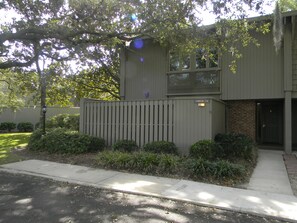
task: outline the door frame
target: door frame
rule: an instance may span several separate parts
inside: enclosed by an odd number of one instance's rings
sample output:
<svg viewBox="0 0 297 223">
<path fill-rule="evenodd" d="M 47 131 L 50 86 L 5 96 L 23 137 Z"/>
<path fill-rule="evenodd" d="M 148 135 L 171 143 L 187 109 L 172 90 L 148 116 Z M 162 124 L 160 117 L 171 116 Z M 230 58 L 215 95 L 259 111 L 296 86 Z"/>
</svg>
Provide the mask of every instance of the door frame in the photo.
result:
<svg viewBox="0 0 297 223">
<path fill-rule="evenodd" d="M 284 104 L 283 100 L 262 100 L 260 101 L 256 101 L 256 139 L 257 143 L 264 145 L 283 145 L 284 143 Z M 263 110 L 263 106 L 269 106 L 269 105 L 273 106 L 277 106 L 279 110 L 276 110 L 278 111 L 280 116 L 278 120 L 279 124 L 278 129 L 279 127 L 278 134 L 278 142 L 269 142 L 265 141 L 264 135 L 264 131 L 266 126 L 264 126 L 265 114 Z"/>
</svg>

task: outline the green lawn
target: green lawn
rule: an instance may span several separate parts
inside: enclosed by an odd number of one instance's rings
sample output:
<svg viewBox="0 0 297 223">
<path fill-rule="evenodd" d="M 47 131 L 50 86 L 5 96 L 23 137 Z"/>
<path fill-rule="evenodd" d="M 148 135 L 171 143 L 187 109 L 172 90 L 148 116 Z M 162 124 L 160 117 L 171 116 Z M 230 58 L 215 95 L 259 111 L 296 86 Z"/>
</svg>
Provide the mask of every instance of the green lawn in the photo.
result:
<svg viewBox="0 0 297 223">
<path fill-rule="evenodd" d="M 21 160 L 21 158 L 16 155 L 12 153 L 12 149 L 16 147 L 22 147 L 27 145 L 30 137 L 31 133 L 6 133 L 4 134 L 0 134 L 0 165 L 7 163 L 14 162 Z"/>
</svg>

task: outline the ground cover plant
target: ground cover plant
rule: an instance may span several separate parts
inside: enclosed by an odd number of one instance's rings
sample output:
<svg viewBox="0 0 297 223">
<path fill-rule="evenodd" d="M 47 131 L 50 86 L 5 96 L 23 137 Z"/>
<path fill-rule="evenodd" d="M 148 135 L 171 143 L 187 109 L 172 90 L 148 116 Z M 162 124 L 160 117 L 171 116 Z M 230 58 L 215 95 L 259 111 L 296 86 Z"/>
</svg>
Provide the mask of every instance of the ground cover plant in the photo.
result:
<svg viewBox="0 0 297 223">
<path fill-rule="evenodd" d="M 26 146 L 28 142 L 31 135 L 31 133 L 3 133 L 5 134 L 0 134 L 0 165 L 11 162 L 15 162 L 20 160 L 21 158 L 12 152 L 12 150 L 16 147 L 22 147 Z"/>
</svg>

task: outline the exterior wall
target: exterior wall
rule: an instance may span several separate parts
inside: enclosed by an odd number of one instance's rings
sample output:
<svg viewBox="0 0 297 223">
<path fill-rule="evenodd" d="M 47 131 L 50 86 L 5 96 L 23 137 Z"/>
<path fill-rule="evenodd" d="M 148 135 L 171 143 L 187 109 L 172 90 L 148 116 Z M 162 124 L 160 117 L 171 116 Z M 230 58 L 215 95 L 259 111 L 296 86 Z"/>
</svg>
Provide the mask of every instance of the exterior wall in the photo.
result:
<svg viewBox="0 0 297 223">
<path fill-rule="evenodd" d="M 283 49 L 276 53 L 273 42 L 273 38 L 271 33 L 265 35 L 261 34 L 255 34 L 261 45 L 258 47 L 251 45 L 243 49 L 243 57 L 237 61 L 237 73 L 233 74 L 229 69 L 230 59 L 231 61 L 231 55 L 227 54 L 223 56 L 221 64 L 222 66 L 222 75 L 221 79 L 222 83 L 222 93 L 221 100 L 261 99 L 280 98 L 284 98 L 283 83 Z"/>
<path fill-rule="evenodd" d="M 191 99 L 187 100 L 187 99 L 180 100 L 176 99 L 176 110 L 174 114 L 174 124 L 175 128 L 174 135 L 174 142 L 179 148 L 183 148 L 186 152 L 191 145 L 199 140 L 206 139 L 212 139 L 212 105 L 211 101 L 207 99 L 208 101 L 205 107 L 198 107 L 196 100 Z"/>
<path fill-rule="evenodd" d="M 125 50 L 125 62 L 122 62 L 121 68 L 122 74 L 121 73 L 122 79 L 124 75 L 125 81 L 121 83 L 121 96 L 123 96 L 124 100 L 155 99 L 162 99 L 166 98 L 167 88 L 166 72 L 167 60 L 166 50 L 161 48 L 158 44 L 155 44 L 148 40 L 145 40 L 143 49 L 135 49 L 131 48 Z"/>
<path fill-rule="evenodd" d="M 245 48 L 242 48 L 243 57 L 237 61 L 237 73 L 233 74 L 229 68 L 231 59 L 231 54 L 225 54 L 221 59 L 221 100 L 261 99 L 284 98 L 283 61 L 283 49 L 276 53 L 273 42 L 272 32 L 266 35 L 255 33 L 256 38 L 259 39 L 260 46 L 258 47 L 252 44 Z M 151 99 L 162 99 L 166 98 L 167 90 L 167 78 L 166 74 L 168 65 L 166 49 L 162 49 L 159 45 L 146 39 L 143 49 L 128 48 L 122 55 L 121 72 L 121 95 L 123 99 L 128 100 Z M 294 77 L 297 78 L 297 72 Z"/>
<path fill-rule="evenodd" d="M 111 145 L 116 141 L 122 139 L 135 140 L 138 145 L 141 146 L 148 142 L 165 140 L 174 142 L 179 147 L 181 152 L 186 153 L 191 145 L 201 139 L 212 139 L 216 133 L 224 131 L 224 105 L 221 101 L 213 103 L 213 99 L 178 99 L 156 100 L 117 101 L 113 102 L 108 102 L 86 99 L 81 100 L 80 113 L 80 132 L 99 137 L 103 137 L 106 141 L 107 145 Z M 197 100 L 207 100 L 206 107 L 198 107 Z"/>
<path fill-rule="evenodd" d="M 227 103 L 228 113 L 227 111 L 228 132 L 242 133 L 247 135 L 251 137 L 255 142 L 256 138 L 256 105 L 254 100 L 237 100 L 235 101 L 228 101 Z"/>
<path fill-rule="evenodd" d="M 31 107 L 27 108 L 22 108 L 22 109 L 15 112 L 9 109 L 4 109 L 4 110 L 0 115 L 0 123 L 3 122 L 13 122 L 17 124 L 21 122 L 30 122 L 34 125 L 39 122 L 40 116 L 40 107 Z M 48 107 L 47 109 L 46 118 L 49 118 L 59 114 L 78 114 L 80 111 L 78 107 L 74 108 L 70 108 L 52 107 Z"/>
</svg>

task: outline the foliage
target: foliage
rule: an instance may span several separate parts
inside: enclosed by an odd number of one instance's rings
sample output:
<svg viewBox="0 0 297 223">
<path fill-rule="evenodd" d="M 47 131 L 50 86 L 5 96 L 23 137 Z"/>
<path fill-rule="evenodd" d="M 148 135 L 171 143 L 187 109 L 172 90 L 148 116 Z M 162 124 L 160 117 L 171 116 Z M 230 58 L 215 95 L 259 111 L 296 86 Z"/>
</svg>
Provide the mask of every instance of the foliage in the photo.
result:
<svg viewBox="0 0 297 223">
<path fill-rule="evenodd" d="M 80 130 L 79 129 L 79 114 L 60 114 L 53 117 L 46 121 L 46 126 L 49 128 L 64 128 L 76 131 Z"/>
<path fill-rule="evenodd" d="M 38 151 L 45 150 L 45 143 L 43 135 L 43 130 L 41 129 L 36 129 L 32 134 L 29 140 L 27 148 L 34 151 Z"/>
<path fill-rule="evenodd" d="M 277 1 L 280 7 L 281 12 L 285 12 L 290 11 L 297 10 L 297 1 L 295 0 L 279 0 Z"/>
<path fill-rule="evenodd" d="M 46 104 L 49 105 L 71 106 L 79 104 L 81 98 L 95 98 L 101 100 L 119 100 L 119 58 L 118 53 L 112 51 L 111 49 L 108 53 L 102 54 L 102 58 L 98 58 L 98 63 L 93 65 L 92 66 L 81 71 L 73 71 L 70 69 L 66 70 L 63 66 L 54 68 L 56 69 L 47 76 L 47 91 Z M 66 71 L 68 75 L 63 75 Z"/>
<path fill-rule="evenodd" d="M 261 14 L 266 5 L 262 0 L 231 1 L 227 0 L 217 1 L 210 0 L 192 1 L 168 0 L 136 1 L 122 0 L 120 5 L 116 0 L 102 1 L 85 0 L 55 1 L 3 0 L 0 5 L 0 13 L 5 19 L 1 20 L 0 27 L 0 69 L 12 69 L 20 71 L 25 77 L 29 71 L 35 74 L 32 90 L 41 92 L 33 97 L 40 99 L 40 106 L 57 104 L 65 106 L 69 105 L 71 101 L 77 102 L 81 97 L 94 97 L 102 99 L 119 99 L 119 51 L 128 50 L 138 55 L 138 51 L 125 46 L 125 42 L 131 41 L 132 46 L 134 40 L 148 37 L 159 43 L 165 48 L 188 53 L 198 48 L 203 48 L 209 51 L 216 48 L 222 53 L 230 53 L 234 57 L 230 65 L 231 71 L 236 72 L 236 61 L 242 57 L 241 49 L 249 44 L 258 44 L 257 40 L 251 34 L 251 30 L 263 31 L 262 27 L 267 27 L 260 23 L 251 23 L 246 20 L 248 10 L 253 10 Z M 217 25 L 214 29 L 202 27 L 201 23 L 203 14 L 198 12 L 209 10 L 213 12 L 217 20 Z M 5 104 L 14 108 L 23 104 L 16 96 L 21 94 L 14 94 L 13 100 Z M 21 82 L 13 80 L 15 86 Z M 22 82 L 27 85 L 32 83 L 28 81 Z M 0 94 L 0 100 L 5 97 Z M 13 17 L 9 14 L 13 11 Z"/>
<path fill-rule="evenodd" d="M 33 92 L 37 90 L 36 85 L 36 79 L 33 72 L 28 72 L 22 73 L 16 70 L 9 69 L 1 70 L 0 68 L 0 111 L 5 108 L 10 108 L 15 110 L 23 106 L 30 101 L 34 101 L 34 96 Z"/>
<path fill-rule="evenodd" d="M 98 165 L 109 168 L 124 170 L 130 170 L 136 172 L 154 174 L 171 174 L 175 173 L 180 170 L 181 158 L 170 154 L 159 154 L 141 151 L 130 153 L 118 151 L 104 151 L 99 153 L 97 159 Z"/>
<path fill-rule="evenodd" d="M 222 161 L 213 162 L 201 159 L 192 159 L 188 160 L 188 167 L 191 172 L 192 176 L 195 178 L 212 177 L 216 179 L 233 178 L 240 178 L 243 174 L 245 170 L 246 169 L 242 166 L 237 164 L 230 163 L 229 161 L 220 160 Z"/>
<path fill-rule="evenodd" d="M 190 148 L 189 155 L 194 158 L 199 159 L 199 158 L 207 160 L 212 160 L 215 155 L 215 153 L 214 155 L 215 149 L 218 145 L 211 140 L 200 140 L 192 145 Z"/>
<path fill-rule="evenodd" d="M 0 130 L 11 132 L 11 130 L 15 129 L 16 128 L 16 124 L 12 122 L 2 122 L 0 125 Z"/>
<path fill-rule="evenodd" d="M 36 62 L 36 57 L 41 60 L 46 59 L 57 62 L 64 62 L 68 60 L 76 60 L 80 66 L 90 66 L 96 58 L 96 52 L 100 55 L 105 52 L 102 47 L 112 48 L 126 41 L 148 36 L 165 46 L 175 47 L 181 44 L 185 50 L 202 36 L 197 36 L 195 31 L 201 24 L 202 16 L 199 12 L 211 8 L 218 21 L 224 19 L 231 20 L 247 18 L 247 10 L 253 10 L 260 13 L 266 5 L 261 0 L 247 1 L 212 1 L 208 0 L 198 1 L 161 0 L 145 1 L 136 1 L 122 0 L 120 4 L 114 0 L 97 2 L 89 0 L 83 1 L 74 0 L 67 2 L 61 1 L 57 4 L 51 4 L 46 1 L 33 2 L 28 0 L 23 1 L 13 0 L 5 0 L 1 8 L 3 12 L 13 10 L 18 15 L 14 20 L 2 22 L 0 40 L 1 52 L 11 52 L 2 56 L 3 60 L 0 64 L 0 69 L 14 67 L 29 67 Z M 240 27 L 231 39 L 246 38 L 243 34 L 251 36 Z M 229 36 L 215 36 L 219 38 L 222 45 L 224 41 Z M 2 44 L 6 41 L 10 41 L 10 44 Z M 237 23 L 235 27 L 239 27 L 241 23 Z M 216 41 L 214 35 L 211 39 Z M 193 32 L 188 31 L 192 27 Z"/>
<path fill-rule="evenodd" d="M 173 154 L 178 154 L 178 150 L 176 146 L 173 142 L 161 141 L 154 141 L 156 142 L 151 142 L 144 145 L 143 149 L 148 152 L 158 153 L 158 154 L 162 153 Z"/>
<path fill-rule="evenodd" d="M 32 123 L 28 122 L 20 122 L 19 124 L 18 122 L 17 128 L 19 132 L 32 132 L 34 129 L 34 127 Z"/>
<path fill-rule="evenodd" d="M 225 134 L 217 134 L 215 137 L 215 142 L 217 142 L 221 147 L 216 153 L 219 157 L 223 158 L 234 159 L 241 158 L 248 159 L 252 158 L 253 148 L 253 143 L 252 139 L 247 136 L 243 134 L 229 133 Z"/>
<path fill-rule="evenodd" d="M 106 59 L 101 64 L 105 66 L 99 67 L 94 67 L 80 72 L 79 74 L 70 76 L 70 80 L 72 81 L 76 96 L 76 100 L 80 100 L 82 98 L 94 98 L 104 100 L 120 100 L 119 91 L 119 86 L 120 82 L 119 75 L 119 58 L 114 52 L 110 52 L 110 58 L 108 58 L 106 54 Z"/>
<path fill-rule="evenodd" d="M 34 131 L 29 141 L 28 148 L 32 150 L 38 150 L 47 151 L 51 153 L 61 153 L 76 154 L 89 152 L 100 151 L 104 149 L 105 145 L 105 140 L 86 135 L 80 134 L 75 131 L 70 131 L 66 129 L 61 128 L 52 129 L 48 131 L 46 135 L 42 136 L 42 131 L 39 129 Z"/>
<path fill-rule="evenodd" d="M 119 140 L 112 146 L 113 150 L 117 151 L 128 152 L 136 151 L 138 148 L 138 147 L 135 141 L 131 140 Z"/>
<path fill-rule="evenodd" d="M 229 180 L 241 179 L 244 177 L 245 167 L 238 164 L 234 164 L 224 160 L 216 162 L 200 159 L 185 158 L 171 154 L 158 154 L 149 152 L 141 151 L 130 153 L 118 151 L 106 151 L 100 152 L 97 157 L 97 166 L 119 170 L 126 170 L 134 172 L 167 176 L 173 174 L 183 178 L 200 179 L 208 178 L 209 179 L 222 180 L 220 181 Z"/>
<path fill-rule="evenodd" d="M 18 147 L 22 147 L 26 146 L 29 140 L 31 133 L 6 133 L 4 134 L 0 134 L 0 165 L 11 162 L 16 162 L 21 160 L 21 158 L 16 155 L 12 152 L 13 148 Z"/>
</svg>

